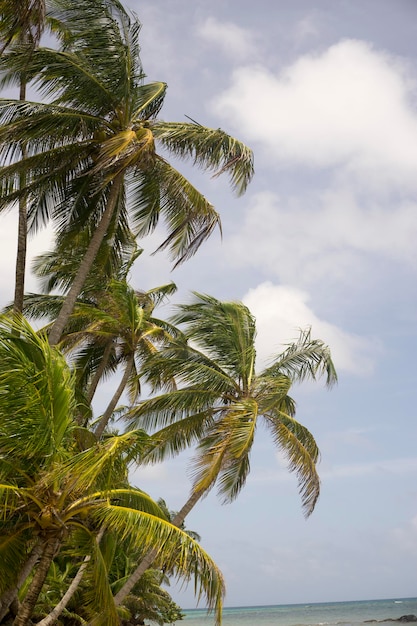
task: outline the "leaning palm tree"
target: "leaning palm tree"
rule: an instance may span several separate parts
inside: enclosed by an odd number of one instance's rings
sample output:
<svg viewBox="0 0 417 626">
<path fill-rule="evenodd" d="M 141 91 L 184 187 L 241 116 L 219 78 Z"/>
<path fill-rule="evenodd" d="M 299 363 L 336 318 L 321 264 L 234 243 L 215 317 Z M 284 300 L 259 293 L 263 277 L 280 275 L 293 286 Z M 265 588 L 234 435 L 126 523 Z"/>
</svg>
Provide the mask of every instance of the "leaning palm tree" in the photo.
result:
<svg viewBox="0 0 417 626">
<path fill-rule="evenodd" d="M 49 99 L 48 103 L 24 102 L 6 100 L 0 101 L 0 144 L 4 155 L 13 161 L 4 167 L 0 186 L 1 206 L 7 206 L 24 193 L 28 198 L 31 224 L 36 225 L 52 218 L 60 232 L 75 233 L 81 229 L 88 233 L 89 245 L 50 334 L 51 345 L 58 343 L 66 323 L 103 241 L 112 241 L 121 225 L 126 228 L 131 224 L 136 236 L 143 237 L 154 230 L 161 215 L 165 220 L 169 233 L 158 249 L 169 249 L 173 259 L 179 263 L 190 257 L 219 223 L 219 216 L 210 203 L 157 151 L 157 147 L 180 158 L 189 158 L 197 165 L 216 174 L 229 173 L 233 189 L 242 194 L 253 174 L 253 158 L 250 149 L 220 129 L 210 129 L 195 123 L 169 123 L 157 119 L 166 93 L 166 84 L 159 82 L 146 84 L 139 56 L 139 21 L 132 17 L 114 0 L 58 0 L 62 10 L 55 14 L 56 23 L 61 24 L 62 45 L 59 50 L 39 49 L 31 56 L 30 76 Z M 17 52 L 8 54 L 8 66 L 18 71 L 27 60 Z M 17 148 L 23 141 L 27 147 L 28 157 L 20 158 Z M 21 189 L 16 183 L 23 172 L 27 184 Z"/>
<path fill-rule="evenodd" d="M 122 538 L 127 537 L 143 550 L 155 549 L 171 563 L 174 553 L 177 567 L 186 580 L 193 576 L 212 607 L 216 607 L 219 615 L 224 588 L 221 574 L 204 550 L 184 532 L 170 523 L 156 503 L 142 491 L 129 485 L 127 475 L 129 463 L 140 458 L 149 438 L 142 430 L 110 437 L 100 444 L 87 432 L 83 435 L 85 443 L 90 435 L 90 445 L 81 450 L 78 445 L 80 430 L 75 419 L 77 408 L 75 378 L 61 353 L 49 345 L 46 337 L 36 334 L 25 321 L 1 317 L 0 322 L 0 507 L 0 605 L 3 615 L 7 612 L 20 586 L 20 602 L 14 622 L 14 626 L 26 626 L 33 614 L 50 566 L 59 553 L 66 554 L 73 561 L 79 558 L 81 575 L 88 566 L 94 574 L 97 615 L 105 609 L 107 625 L 117 624 L 117 613 L 110 587 L 102 566 L 99 537 L 104 528 Z M 54 612 L 53 621 L 59 616 Z"/>
<path fill-rule="evenodd" d="M 320 484 L 316 466 L 320 453 L 314 438 L 307 428 L 295 419 L 295 401 L 288 395 L 294 383 L 326 375 L 326 385 L 331 386 L 337 379 L 329 349 L 322 341 L 312 339 L 310 331 L 302 331 L 298 339 L 272 360 L 271 365 L 257 374 L 255 368 L 255 320 L 246 306 L 236 302 L 222 302 L 210 296 L 196 294 L 195 303 L 180 306 L 178 314 L 173 317 L 173 323 L 185 326 L 184 335 L 153 355 L 146 365 L 145 374 L 149 382 L 159 386 L 165 379 L 170 382 L 174 376 L 178 382 L 178 388 L 145 400 L 125 415 L 130 426 L 140 426 L 150 431 L 156 431 L 153 436 L 154 444 L 143 462 L 158 462 L 183 450 L 195 442 L 198 446 L 192 463 L 193 485 L 189 499 L 172 520 L 175 525 L 180 526 L 191 509 L 216 483 L 223 502 L 234 501 L 244 485 L 250 470 L 249 458 L 257 427 L 261 419 L 269 431 L 273 442 L 287 457 L 290 471 L 296 472 L 305 516 L 311 515 L 319 496 Z M 155 553 L 150 551 L 139 565 L 135 572 L 116 596 L 116 603 L 123 600 L 129 589 L 155 559 Z"/>
</svg>

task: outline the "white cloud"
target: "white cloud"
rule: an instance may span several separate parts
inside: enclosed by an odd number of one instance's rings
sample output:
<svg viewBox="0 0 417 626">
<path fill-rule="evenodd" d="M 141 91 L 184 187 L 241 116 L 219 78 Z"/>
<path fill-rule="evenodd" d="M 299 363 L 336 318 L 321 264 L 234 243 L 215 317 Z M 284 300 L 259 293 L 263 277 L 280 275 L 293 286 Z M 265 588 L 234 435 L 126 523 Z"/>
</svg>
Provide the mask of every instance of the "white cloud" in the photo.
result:
<svg viewBox="0 0 417 626">
<path fill-rule="evenodd" d="M 321 339 L 330 346 L 337 371 L 343 370 L 358 374 L 368 374 L 372 369 L 372 352 L 375 348 L 369 340 L 346 332 L 335 325 L 319 318 L 308 305 L 309 297 L 307 293 L 296 288 L 285 286 L 277 286 L 268 281 L 248 291 L 243 300 L 256 318 L 258 334 L 256 344 L 259 366 L 268 364 L 269 359 L 282 350 L 284 345 L 297 338 L 299 329 L 312 328 L 312 338 Z"/>
<path fill-rule="evenodd" d="M 417 160 L 417 124 L 416 111 L 411 107 L 412 84 L 408 77 L 406 69 L 398 60 L 374 49 L 367 43 L 355 40 L 344 40 L 321 53 L 305 55 L 279 73 L 274 73 L 259 65 L 238 68 L 233 75 L 231 86 L 214 101 L 215 112 L 224 117 L 250 141 L 260 142 L 266 146 L 272 156 L 281 163 L 298 164 L 322 168 L 342 165 L 355 175 L 366 176 L 367 184 L 373 176 L 375 183 L 415 183 L 415 164 Z"/>
<path fill-rule="evenodd" d="M 0 249 L 4 267 L 8 270 L 2 272 L 0 278 L 0 307 L 10 303 L 13 299 L 14 294 L 15 264 L 17 240 L 17 211 L 12 210 L 0 216 Z M 29 236 L 28 243 L 26 273 L 26 283 L 25 288 L 26 292 L 34 291 L 38 292 L 38 285 L 37 281 L 31 272 L 31 264 L 34 257 L 51 248 L 53 235 L 51 228 L 45 228 L 33 237 Z"/>
<path fill-rule="evenodd" d="M 243 266 L 249 263 L 278 278 L 282 282 L 306 287 L 324 280 L 329 287 L 342 281 L 346 285 L 369 281 L 373 271 L 379 271 L 375 260 L 387 258 L 391 262 L 398 262 L 413 267 L 417 267 L 417 252 L 415 244 L 417 237 L 417 206 L 413 201 L 386 207 L 382 201 L 378 204 L 364 201 L 361 207 L 350 191 L 341 188 L 300 198 L 296 202 L 287 199 L 283 201 L 275 194 L 268 192 L 260 193 L 253 197 L 240 226 L 228 241 L 227 253 L 231 264 Z M 253 243 L 262 241 L 262 247 Z"/>
<path fill-rule="evenodd" d="M 208 17 L 205 21 L 201 23 L 197 30 L 198 34 L 209 43 L 217 47 L 230 58 L 241 62 L 254 57 L 256 51 L 254 43 L 253 34 L 249 31 L 233 23 L 227 22 L 222 22 L 212 17 Z"/>
</svg>

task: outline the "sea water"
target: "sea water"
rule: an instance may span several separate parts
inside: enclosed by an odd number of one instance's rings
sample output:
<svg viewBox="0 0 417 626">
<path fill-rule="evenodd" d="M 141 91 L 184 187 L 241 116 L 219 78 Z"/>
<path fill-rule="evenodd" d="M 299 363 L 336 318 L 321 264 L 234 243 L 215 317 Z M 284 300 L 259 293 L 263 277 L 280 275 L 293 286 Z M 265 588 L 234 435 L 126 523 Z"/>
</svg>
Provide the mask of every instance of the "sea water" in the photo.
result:
<svg viewBox="0 0 417 626">
<path fill-rule="evenodd" d="M 224 608 L 222 626 L 361 626 L 365 624 L 371 626 L 373 621 L 391 626 L 395 626 L 391 620 L 396 620 L 405 615 L 417 615 L 417 598 L 397 598 L 385 600 L 357 601 L 266 606 Z M 209 615 L 202 608 L 193 610 L 184 610 L 185 616 L 184 620 L 176 625 L 191 626 L 211 626 L 215 622 L 213 614 Z M 417 626 L 415 622 L 409 626 Z"/>
</svg>

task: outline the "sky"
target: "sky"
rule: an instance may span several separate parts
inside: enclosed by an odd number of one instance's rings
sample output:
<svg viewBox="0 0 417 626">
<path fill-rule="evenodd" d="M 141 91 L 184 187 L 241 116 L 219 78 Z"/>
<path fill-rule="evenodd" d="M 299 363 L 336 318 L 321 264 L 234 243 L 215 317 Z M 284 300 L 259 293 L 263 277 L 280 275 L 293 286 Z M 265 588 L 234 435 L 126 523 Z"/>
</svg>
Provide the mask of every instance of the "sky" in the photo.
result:
<svg viewBox="0 0 417 626">
<path fill-rule="evenodd" d="M 191 512 L 186 525 L 202 535 L 202 544 L 222 570 L 227 584 L 226 606 L 301 603 L 417 596 L 417 425 L 416 416 L 417 286 L 417 2 L 413 0 L 290 0 L 238 0 L 126 0 L 141 21 L 142 60 L 148 81 L 163 80 L 169 85 L 161 118 L 172 121 L 196 120 L 203 125 L 222 128 L 254 149 L 256 174 L 244 197 L 235 198 L 225 178 L 213 178 L 185 163 L 178 167 L 214 204 L 222 217 L 223 236 L 216 232 L 192 259 L 174 271 L 164 255 L 151 255 L 164 233 L 159 232 L 141 243 L 145 251 L 131 272 L 131 285 L 144 290 L 172 280 L 178 285 L 177 302 L 189 301 L 192 290 L 207 293 L 223 300 L 242 300 L 256 316 L 259 370 L 305 327 L 330 346 L 340 380 L 329 392 L 321 382 L 294 387 L 298 419 L 312 431 L 321 451 L 321 496 L 312 517 L 304 519 L 296 481 L 264 431 L 258 430 L 246 486 L 235 503 L 221 506 L 214 491 Z M 190 486 L 187 474 L 188 454 L 166 464 L 133 472 L 134 482 L 155 497 L 163 497 L 171 509 L 178 510 L 187 498 Z M 0 217 L 1 301 L 9 301 L 13 296 L 14 215 Z M 170 587 L 175 600 L 185 608 L 195 606 L 192 588 L 183 590 Z M 41 233 L 31 244 L 31 256 L 44 249 L 49 233 Z M 111 384 L 102 389 L 101 398 L 111 395 Z M 168 304 L 159 310 L 159 316 L 171 314 Z M 35 289 L 34 279 L 28 276 L 28 289 Z"/>
</svg>

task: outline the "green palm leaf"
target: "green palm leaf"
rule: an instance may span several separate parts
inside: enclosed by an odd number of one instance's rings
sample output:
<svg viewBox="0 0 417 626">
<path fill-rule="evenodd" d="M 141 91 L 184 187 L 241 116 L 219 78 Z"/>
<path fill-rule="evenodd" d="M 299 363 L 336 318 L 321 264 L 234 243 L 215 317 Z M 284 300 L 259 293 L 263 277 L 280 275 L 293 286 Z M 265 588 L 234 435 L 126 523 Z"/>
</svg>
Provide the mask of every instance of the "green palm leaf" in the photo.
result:
<svg viewBox="0 0 417 626">
<path fill-rule="evenodd" d="M 180 576 L 186 580 L 191 580 L 198 572 L 198 582 L 195 587 L 198 599 L 204 594 L 206 598 L 210 609 L 216 608 L 216 617 L 219 622 L 224 590 L 224 583 L 220 571 L 205 551 L 183 531 L 168 522 L 142 512 L 126 507 L 117 506 L 103 507 L 95 511 L 100 524 L 106 524 L 120 534 L 122 539 L 129 536 L 134 538 L 145 550 L 156 549 L 160 558 L 164 559 L 169 568 L 172 564 L 171 559 L 175 554 L 175 566 Z M 158 541 L 154 542 L 157 535 Z"/>
<path fill-rule="evenodd" d="M 307 518 L 313 511 L 320 493 L 320 482 L 316 467 L 319 457 L 319 450 L 313 436 L 309 430 L 292 417 L 281 413 L 277 416 L 267 416 L 266 423 L 276 443 L 284 453 L 288 461 L 289 470 L 296 473 L 304 512 Z"/>
<path fill-rule="evenodd" d="M 233 187 L 239 195 L 244 192 L 254 173 L 252 152 L 243 144 L 220 129 L 210 129 L 195 123 L 170 123 L 158 122 L 152 126 L 155 137 L 171 152 L 182 157 L 190 157 L 196 165 L 214 171 L 216 176 L 224 172 L 228 172 Z"/>
</svg>

